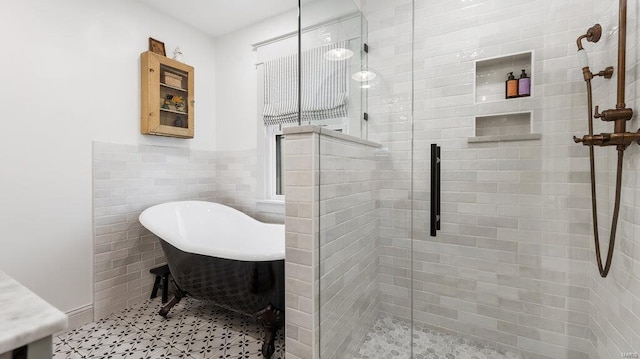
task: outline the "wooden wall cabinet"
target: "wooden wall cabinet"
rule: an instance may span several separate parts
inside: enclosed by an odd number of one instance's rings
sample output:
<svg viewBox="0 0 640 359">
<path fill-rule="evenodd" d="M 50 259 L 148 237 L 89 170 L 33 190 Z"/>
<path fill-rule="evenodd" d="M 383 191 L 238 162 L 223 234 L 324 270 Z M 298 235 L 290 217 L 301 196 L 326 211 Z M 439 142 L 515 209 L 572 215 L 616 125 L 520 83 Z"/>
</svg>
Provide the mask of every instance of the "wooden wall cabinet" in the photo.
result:
<svg viewBox="0 0 640 359">
<path fill-rule="evenodd" d="M 142 101 L 141 108 L 141 133 L 145 134 L 184 138 L 194 138 L 194 68 L 188 65 L 155 53 L 148 51 L 141 54 L 141 97 Z"/>
</svg>

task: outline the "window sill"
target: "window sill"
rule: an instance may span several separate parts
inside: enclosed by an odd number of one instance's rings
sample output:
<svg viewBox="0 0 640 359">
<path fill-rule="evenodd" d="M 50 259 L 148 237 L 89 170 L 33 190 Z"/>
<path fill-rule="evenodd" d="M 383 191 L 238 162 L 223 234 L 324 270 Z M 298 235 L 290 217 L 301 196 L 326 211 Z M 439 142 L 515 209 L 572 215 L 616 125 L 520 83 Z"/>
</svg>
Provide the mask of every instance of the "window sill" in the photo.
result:
<svg viewBox="0 0 640 359">
<path fill-rule="evenodd" d="M 256 202 L 256 208 L 257 212 L 277 214 L 285 215 L 285 201 L 281 200 L 260 200 Z"/>
</svg>

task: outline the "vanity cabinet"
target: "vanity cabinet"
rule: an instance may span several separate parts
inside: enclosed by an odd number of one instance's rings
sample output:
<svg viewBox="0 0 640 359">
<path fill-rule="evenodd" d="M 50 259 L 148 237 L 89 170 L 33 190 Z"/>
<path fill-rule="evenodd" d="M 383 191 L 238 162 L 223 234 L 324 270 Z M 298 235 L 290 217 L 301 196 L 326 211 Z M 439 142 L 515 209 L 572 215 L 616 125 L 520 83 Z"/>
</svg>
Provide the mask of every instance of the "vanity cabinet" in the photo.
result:
<svg viewBox="0 0 640 359">
<path fill-rule="evenodd" d="M 155 53 L 148 51 L 141 54 L 141 133 L 145 134 L 183 138 L 194 138 L 194 68 L 188 65 Z"/>
<path fill-rule="evenodd" d="M 18 358 L 35 359 L 52 357 L 52 336 L 68 327 L 68 319 L 67 315 L 58 310 L 5 273 L 0 270 L 0 320 L 0 359 L 14 359 Z"/>
</svg>

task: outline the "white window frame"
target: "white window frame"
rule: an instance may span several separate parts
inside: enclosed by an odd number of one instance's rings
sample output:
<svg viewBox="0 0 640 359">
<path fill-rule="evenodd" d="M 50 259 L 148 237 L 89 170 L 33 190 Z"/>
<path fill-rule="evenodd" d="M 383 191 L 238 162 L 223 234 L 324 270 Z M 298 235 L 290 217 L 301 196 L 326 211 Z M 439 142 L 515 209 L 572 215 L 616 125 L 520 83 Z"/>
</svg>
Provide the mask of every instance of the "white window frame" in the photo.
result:
<svg viewBox="0 0 640 359">
<path fill-rule="evenodd" d="M 277 194 L 277 188 L 276 149 L 276 135 L 283 135 L 283 129 L 287 127 L 295 126 L 298 124 L 283 124 L 281 125 L 264 126 L 265 136 L 265 158 L 264 156 L 265 164 L 266 192 L 266 196 L 268 200 L 284 201 L 286 196 Z"/>
<path fill-rule="evenodd" d="M 264 126 L 265 144 L 264 158 L 265 168 L 266 190 L 266 196 L 267 200 L 281 201 L 285 201 L 285 195 L 277 195 L 277 181 L 276 136 L 284 134 L 284 128 L 297 126 L 297 124 L 293 124 L 284 124 L 280 125 Z M 344 117 L 317 121 L 313 121 L 313 124 L 339 132 L 347 134 L 348 132 L 349 117 Z"/>
</svg>

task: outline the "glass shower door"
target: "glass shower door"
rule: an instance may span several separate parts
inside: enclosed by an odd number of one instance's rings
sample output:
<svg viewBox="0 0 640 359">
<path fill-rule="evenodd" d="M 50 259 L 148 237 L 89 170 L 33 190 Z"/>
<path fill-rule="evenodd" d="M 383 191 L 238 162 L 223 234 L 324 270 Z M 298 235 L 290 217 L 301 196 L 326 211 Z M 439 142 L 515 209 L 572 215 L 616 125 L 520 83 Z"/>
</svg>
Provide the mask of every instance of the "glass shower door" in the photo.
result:
<svg viewBox="0 0 640 359">
<path fill-rule="evenodd" d="M 317 250 L 319 300 L 317 304 L 318 354 L 320 358 L 353 358 L 358 356 L 365 338 L 373 331 L 378 316 L 381 295 L 378 282 L 379 264 L 378 239 L 379 226 L 378 209 L 377 159 L 379 150 L 377 144 L 367 141 L 368 124 L 366 120 L 366 94 L 379 83 L 367 77 L 366 29 L 367 21 L 359 8 L 350 1 L 323 0 L 302 3 L 302 50 L 310 53 L 321 50 L 324 55 L 303 60 L 301 70 L 303 95 L 302 106 L 312 104 L 319 98 L 310 98 L 309 87 L 315 96 L 328 96 L 321 102 L 328 103 L 346 94 L 346 111 L 321 119 L 303 116 L 303 123 L 317 126 L 312 154 L 317 158 L 316 166 L 318 207 Z M 345 94 L 338 93 L 342 87 L 332 82 L 343 81 L 346 88 Z M 331 76 L 338 72 L 338 79 Z"/>
<path fill-rule="evenodd" d="M 352 93 L 359 91 L 363 96 L 363 109 L 356 115 L 366 120 L 367 131 L 362 131 L 359 140 L 357 133 L 349 131 L 355 138 L 320 131 L 318 136 L 319 258 L 319 345 L 321 358 L 381 358 L 391 354 L 407 359 L 411 352 L 411 272 L 412 118 L 412 47 L 411 1 L 375 0 L 351 8 L 360 14 L 362 20 L 361 53 L 363 60 L 359 67 L 351 70 L 348 83 Z M 385 27 L 396 17 L 404 21 L 391 31 Z M 349 1 L 324 2 L 343 9 Z M 303 2 L 302 14 L 304 19 L 305 7 Z M 366 141 L 361 141 L 366 133 Z"/>
<path fill-rule="evenodd" d="M 587 150 L 571 141 L 572 132 L 586 127 L 581 71 L 574 62 L 575 36 L 586 30 L 567 19 L 567 15 L 591 18 L 593 10 L 580 5 L 580 1 L 540 1 L 515 4 L 509 1 L 450 2 L 434 0 L 415 4 L 415 115 L 413 137 L 413 282 L 412 287 L 413 353 L 461 353 L 502 358 L 517 358 L 519 354 L 557 358 L 585 357 L 590 350 L 587 306 L 591 268 L 587 171 Z M 441 183 L 435 183 L 430 164 L 430 144 L 440 146 Z M 522 78 L 519 97 L 508 98 L 506 81 L 510 72 Z M 430 226 L 433 207 L 440 207 L 440 229 L 433 236 Z M 432 206 L 432 200 L 440 197 L 439 206 Z M 439 197 L 430 195 L 439 189 Z M 527 31 L 520 28 L 526 21 Z"/>
</svg>

